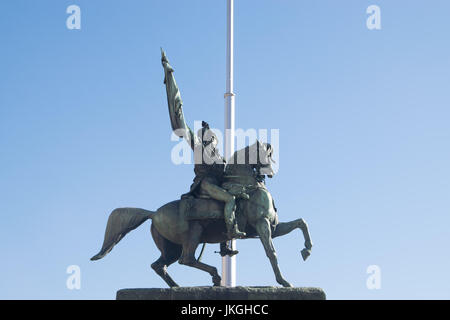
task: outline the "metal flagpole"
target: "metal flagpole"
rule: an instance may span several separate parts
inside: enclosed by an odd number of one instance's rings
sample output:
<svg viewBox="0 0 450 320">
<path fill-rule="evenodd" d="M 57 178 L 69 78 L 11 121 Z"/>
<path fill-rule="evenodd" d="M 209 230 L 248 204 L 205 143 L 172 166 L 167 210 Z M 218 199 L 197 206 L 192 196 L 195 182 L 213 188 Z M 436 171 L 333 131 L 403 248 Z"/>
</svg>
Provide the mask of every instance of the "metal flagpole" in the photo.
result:
<svg viewBox="0 0 450 320">
<path fill-rule="evenodd" d="M 234 152 L 234 141 L 235 119 L 235 96 L 233 92 L 233 76 L 234 60 L 233 54 L 234 32 L 234 0 L 227 0 L 227 64 L 226 81 L 225 106 L 225 159 L 229 159 Z M 226 256 L 222 258 L 222 285 L 229 287 L 233 287 L 236 286 L 236 256 Z M 232 240 L 230 244 L 232 250 L 236 250 L 236 241 Z"/>
</svg>

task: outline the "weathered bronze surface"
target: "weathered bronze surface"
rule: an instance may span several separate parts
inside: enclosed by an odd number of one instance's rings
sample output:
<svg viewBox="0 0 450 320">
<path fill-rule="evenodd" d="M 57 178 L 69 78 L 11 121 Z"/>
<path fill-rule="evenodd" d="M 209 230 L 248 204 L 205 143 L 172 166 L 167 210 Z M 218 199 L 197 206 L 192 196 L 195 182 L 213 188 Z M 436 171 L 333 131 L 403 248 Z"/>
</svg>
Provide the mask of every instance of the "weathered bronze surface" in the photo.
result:
<svg viewBox="0 0 450 320">
<path fill-rule="evenodd" d="M 173 131 L 179 136 L 185 138 L 194 151 L 195 164 L 194 168 L 195 174 L 194 182 L 189 192 L 179 199 L 166 204 L 155 211 L 136 208 L 117 208 L 109 215 L 102 250 L 90 260 L 102 259 L 128 233 L 148 220 L 152 221 L 151 234 L 162 256 L 152 264 L 152 269 L 171 287 L 179 286 L 167 273 L 167 267 L 177 261 L 181 264 L 200 269 L 211 274 L 213 286 L 220 286 L 221 280 L 216 268 L 201 262 L 195 258 L 195 251 L 200 243 L 221 243 L 222 254 L 227 249 L 223 247 L 224 242 L 236 238 L 259 238 L 271 263 L 277 283 L 285 287 L 293 287 L 282 275 L 279 267 L 272 239 L 287 234 L 296 229 L 301 229 L 305 240 L 301 254 L 304 260 L 311 254 L 312 244 L 307 225 L 303 219 L 280 223 L 273 199 L 265 184 L 265 176 L 273 177 L 271 159 L 273 150 L 271 144 L 258 142 L 235 152 L 226 164 L 216 149 L 217 139 L 205 121 L 197 136 L 188 126 L 184 119 L 181 96 L 173 75 L 174 70 L 169 64 L 164 52 L 162 52 L 162 62 L 164 69 L 170 119 Z"/>
</svg>

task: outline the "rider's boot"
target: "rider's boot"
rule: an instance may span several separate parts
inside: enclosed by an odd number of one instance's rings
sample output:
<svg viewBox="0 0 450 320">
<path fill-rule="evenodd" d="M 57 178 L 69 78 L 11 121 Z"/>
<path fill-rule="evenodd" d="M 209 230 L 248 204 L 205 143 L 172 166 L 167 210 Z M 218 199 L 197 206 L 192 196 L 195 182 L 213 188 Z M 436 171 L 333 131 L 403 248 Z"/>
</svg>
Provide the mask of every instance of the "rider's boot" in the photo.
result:
<svg viewBox="0 0 450 320">
<path fill-rule="evenodd" d="M 247 234 L 238 230 L 238 226 L 235 222 L 235 203 L 234 196 L 231 201 L 228 201 L 225 205 L 224 212 L 225 220 L 227 228 L 227 234 L 230 239 L 237 238 L 244 238 Z"/>
<path fill-rule="evenodd" d="M 230 249 L 227 245 L 227 242 L 223 242 L 221 243 L 220 244 L 220 252 L 219 252 L 222 257 L 227 256 L 227 255 L 231 257 L 239 253 L 239 251 Z"/>
<path fill-rule="evenodd" d="M 244 238 L 246 237 L 246 233 L 245 232 L 241 232 L 238 228 L 237 224 L 234 224 L 232 227 L 228 228 L 228 234 L 227 232 L 228 237 L 232 239 L 236 238 L 241 239 L 239 238 Z"/>
</svg>

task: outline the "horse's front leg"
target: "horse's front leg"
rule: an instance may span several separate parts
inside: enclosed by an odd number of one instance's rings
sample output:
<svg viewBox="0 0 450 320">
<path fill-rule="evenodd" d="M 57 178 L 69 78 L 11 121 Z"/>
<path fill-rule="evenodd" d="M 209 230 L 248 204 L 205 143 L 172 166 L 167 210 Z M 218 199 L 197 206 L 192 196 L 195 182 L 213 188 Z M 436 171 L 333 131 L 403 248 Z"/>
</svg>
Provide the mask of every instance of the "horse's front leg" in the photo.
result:
<svg viewBox="0 0 450 320">
<path fill-rule="evenodd" d="M 285 235 L 298 228 L 302 231 L 305 241 L 304 245 L 305 247 L 301 252 L 303 259 L 306 260 L 309 256 L 311 254 L 312 244 L 307 224 L 303 219 L 298 219 L 290 222 L 280 223 L 277 225 L 273 234 L 273 238 Z"/>
<path fill-rule="evenodd" d="M 266 254 L 270 261 L 276 278 L 276 281 L 280 284 L 285 287 L 292 287 L 292 285 L 284 279 L 281 273 L 278 265 L 277 256 L 273 244 L 271 234 L 271 229 L 270 224 L 268 220 L 262 217 L 256 224 L 256 230 L 264 247 Z"/>
</svg>

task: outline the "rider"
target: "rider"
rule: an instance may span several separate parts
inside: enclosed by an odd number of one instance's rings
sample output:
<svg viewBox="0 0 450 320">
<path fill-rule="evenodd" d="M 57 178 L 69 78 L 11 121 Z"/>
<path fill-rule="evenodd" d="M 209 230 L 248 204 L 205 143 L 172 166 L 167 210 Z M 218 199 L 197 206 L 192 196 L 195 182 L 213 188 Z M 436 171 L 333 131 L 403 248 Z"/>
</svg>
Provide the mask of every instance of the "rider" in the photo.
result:
<svg viewBox="0 0 450 320">
<path fill-rule="evenodd" d="M 194 154 L 194 159 L 195 163 L 194 170 L 195 176 L 194 181 L 190 188 L 190 192 L 181 197 L 185 197 L 191 195 L 201 198 L 212 198 L 221 201 L 225 203 L 224 210 L 224 216 L 229 238 L 242 238 L 247 235 L 243 232 L 239 231 L 235 218 L 235 207 L 236 209 L 235 197 L 226 190 L 220 187 L 223 180 L 225 161 L 220 155 L 217 149 L 218 140 L 216 135 L 209 127 L 208 123 L 202 121 L 202 128 L 198 131 L 197 135 L 202 144 L 195 146 Z"/>
<path fill-rule="evenodd" d="M 218 141 L 217 137 L 206 122 L 202 122 L 202 129 L 199 130 L 196 137 L 185 121 L 182 109 L 182 102 L 179 90 L 173 75 L 173 69 L 170 65 L 165 55 L 164 51 L 162 51 L 162 63 L 165 73 L 165 81 L 169 110 L 172 128 L 176 134 L 185 138 L 193 150 L 195 163 L 194 169 L 195 175 L 194 181 L 188 194 L 182 195 L 185 197 L 191 195 L 198 197 L 210 198 L 224 202 L 224 217 L 229 238 L 242 238 L 247 235 L 243 232 L 239 231 L 235 218 L 235 197 L 220 186 L 222 182 L 224 173 L 225 162 L 216 148 Z"/>
</svg>

